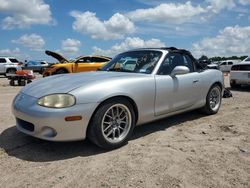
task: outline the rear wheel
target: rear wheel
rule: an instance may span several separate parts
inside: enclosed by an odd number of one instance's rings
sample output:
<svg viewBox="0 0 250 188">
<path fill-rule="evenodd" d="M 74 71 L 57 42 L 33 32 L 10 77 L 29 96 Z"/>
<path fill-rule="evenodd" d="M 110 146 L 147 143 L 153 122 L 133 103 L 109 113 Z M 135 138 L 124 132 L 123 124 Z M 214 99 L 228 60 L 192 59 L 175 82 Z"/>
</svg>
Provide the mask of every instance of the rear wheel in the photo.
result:
<svg viewBox="0 0 250 188">
<path fill-rule="evenodd" d="M 5 76 L 7 76 L 7 74 L 15 74 L 16 73 L 16 69 L 10 68 L 12 69 L 8 69 L 6 72 Z"/>
<path fill-rule="evenodd" d="M 206 103 L 204 107 L 202 109 L 203 112 L 209 115 L 216 114 L 218 111 L 220 107 L 221 103 L 222 95 L 220 86 L 219 86 L 216 84 L 212 86 L 209 91 L 206 98 Z"/>
<path fill-rule="evenodd" d="M 15 84 L 15 83 L 14 79 L 11 79 L 9 83 L 10 86 L 14 86 Z"/>
<path fill-rule="evenodd" d="M 88 132 L 88 138 L 94 143 L 100 147 L 107 149 L 114 149 L 120 147 L 125 144 L 126 144 L 133 131 L 135 123 L 135 114 L 132 105 L 125 99 L 121 98 L 117 98 L 112 100 L 109 100 L 101 105 L 95 113 L 92 118 Z"/>
</svg>

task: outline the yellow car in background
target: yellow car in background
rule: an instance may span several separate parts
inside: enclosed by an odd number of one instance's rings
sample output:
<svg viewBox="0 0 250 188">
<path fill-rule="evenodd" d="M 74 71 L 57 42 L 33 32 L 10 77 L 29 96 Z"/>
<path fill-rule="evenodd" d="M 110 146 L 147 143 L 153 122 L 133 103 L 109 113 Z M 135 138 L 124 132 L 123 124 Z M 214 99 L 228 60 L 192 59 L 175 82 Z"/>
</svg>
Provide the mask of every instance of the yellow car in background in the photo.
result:
<svg viewBox="0 0 250 188">
<path fill-rule="evenodd" d="M 44 77 L 53 75 L 57 74 L 72 73 L 82 72 L 91 71 L 95 71 L 99 68 L 103 66 L 103 65 L 111 60 L 111 58 L 103 56 L 80 56 L 73 60 L 68 60 L 59 54 L 55 52 L 49 51 L 45 51 L 46 54 L 53 57 L 59 61 L 59 63 L 58 64 L 54 64 L 45 69 L 44 68 L 43 75 Z"/>
</svg>

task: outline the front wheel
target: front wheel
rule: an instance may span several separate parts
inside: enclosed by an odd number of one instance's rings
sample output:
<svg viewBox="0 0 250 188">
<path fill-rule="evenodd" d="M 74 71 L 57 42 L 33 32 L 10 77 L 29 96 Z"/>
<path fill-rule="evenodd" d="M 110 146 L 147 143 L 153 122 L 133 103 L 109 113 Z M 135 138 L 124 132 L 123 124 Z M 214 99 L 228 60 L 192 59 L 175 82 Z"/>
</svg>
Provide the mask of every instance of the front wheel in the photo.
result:
<svg viewBox="0 0 250 188">
<path fill-rule="evenodd" d="M 62 74 L 69 73 L 64 69 L 60 69 L 56 71 L 55 74 Z"/>
<path fill-rule="evenodd" d="M 97 145 L 105 149 L 114 149 L 120 147 L 126 143 L 133 131 L 135 123 L 135 116 L 133 108 L 129 101 L 125 99 L 121 98 L 117 98 L 112 100 L 109 100 L 100 106 L 93 116 L 90 125 L 88 132 L 88 138 Z"/>
<path fill-rule="evenodd" d="M 217 113 L 219 109 L 221 104 L 222 96 L 221 88 L 216 84 L 212 86 L 209 91 L 206 98 L 206 103 L 204 107 L 202 109 L 203 112 L 209 115 L 215 114 Z"/>
</svg>

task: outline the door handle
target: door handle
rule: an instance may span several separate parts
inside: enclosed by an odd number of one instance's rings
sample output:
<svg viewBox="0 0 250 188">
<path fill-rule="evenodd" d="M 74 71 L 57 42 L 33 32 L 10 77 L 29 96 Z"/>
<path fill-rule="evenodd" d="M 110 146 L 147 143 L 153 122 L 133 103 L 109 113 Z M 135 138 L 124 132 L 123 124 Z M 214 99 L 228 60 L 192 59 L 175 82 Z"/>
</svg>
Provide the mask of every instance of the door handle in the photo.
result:
<svg viewBox="0 0 250 188">
<path fill-rule="evenodd" d="M 194 80 L 193 83 L 195 83 L 199 82 L 199 80 Z"/>
</svg>

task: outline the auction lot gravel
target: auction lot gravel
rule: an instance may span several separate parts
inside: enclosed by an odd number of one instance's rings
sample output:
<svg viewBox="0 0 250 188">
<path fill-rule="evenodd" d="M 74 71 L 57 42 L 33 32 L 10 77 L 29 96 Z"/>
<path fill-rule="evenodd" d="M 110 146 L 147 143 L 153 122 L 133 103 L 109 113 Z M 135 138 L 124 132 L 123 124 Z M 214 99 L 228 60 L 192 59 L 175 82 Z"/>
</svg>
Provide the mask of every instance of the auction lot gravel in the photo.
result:
<svg viewBox="0 0 250 188">
<path fill-rule="evenodd" d="M 230 187 L 234 188 L 245 187 L 250 188 L 250 87 L 232 91 L 234 97 L 223 99 L 221 108 L 218 114 L 210 116 L 205 116 L 199 112 L 194 111 L 136 127 L 133 136 L 126 146 L 112 151 L 106 151 L 99 148 L 88 141 L 68 142 L 55 143 L 41 140 L 27 136 L 16 129 L 15 120 L 11 112 L 11 101 L 22 87 L 16 86 L 9 86 L 7 79 L 0 76 L 0 184 L 0 188 L 17 187 L 121 187 L 146 187 L 150 188 L 157 187 Z M 226 85 L 228 87 L 228 77 L 225 77 Z"/>
</svg>

